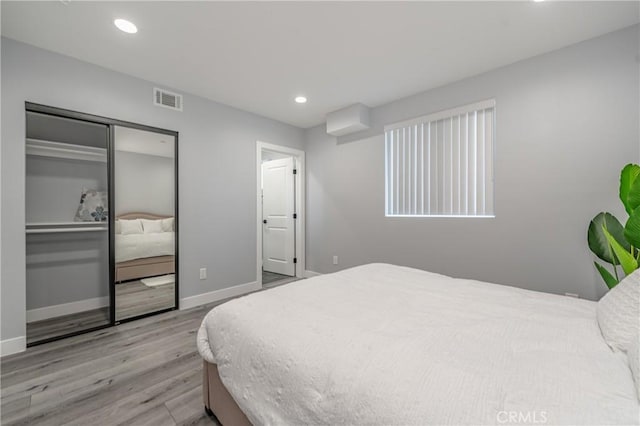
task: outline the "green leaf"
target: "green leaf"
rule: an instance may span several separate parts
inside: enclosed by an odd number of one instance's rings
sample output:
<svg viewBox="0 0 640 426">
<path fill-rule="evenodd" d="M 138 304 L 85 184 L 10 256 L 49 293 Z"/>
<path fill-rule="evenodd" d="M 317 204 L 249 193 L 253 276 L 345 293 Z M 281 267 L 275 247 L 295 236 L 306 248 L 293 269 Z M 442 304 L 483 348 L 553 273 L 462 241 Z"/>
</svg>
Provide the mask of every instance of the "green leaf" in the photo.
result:
<svg viewBox="0 0 640 426">
<path fill-rule="evenodd" d="M 589 247 L 594 254 L 605 262 L 615 265 L 620 264 L 614 253 L 612 248 L 607 239 L 603 231 L 605 229 L 618 241 L 619 241 L 626 250 L 630 251 L 630 246 L 624 236 L 624 228 L 614 216 L 607 212 L 603 212 L 598 214 L 591 222 L 588 229 L 588 243 Z"/>
<path fill-rule="evenodd" d="M 623 270 L 627 275 L 639 268 L 638 267 L 638 263 L 634 256 L 621 245 L 607 230 L 603 228 L 603 230 L 607 240 L 611 246 L 615 255 L 620 262 Z"/>
<path fill-rule="evenodd" d="M 610 289 L 614 287 L 618 284 L 618 280 L 606 269 L 602 266 L 596 262 L 594 262 L 594 264 L 596 268 L 599 272 L 607 286 Z"/>
<path fill-rule="evenodd" d="M 626 223 L 624 230 L 624 236 L 627 241 L 637 249 L 640 249 L 640 207 L 637 207 L 631 214 L 629 218 Z"/>
<path fill-rule="evenodd" d="M 620 187 L 619 196 L 628 214 L 631 215 L 632 212 L 638 205 L 632 206 L 632 200 L 635 205 L 636 200 L 636 196 L 640 194 L 635 193 L 640 190 L 640 186 L 636 187 L 636 182 L 640 182 L 637 178 L 640 174 L 640 166 L 636 164 L 627 164 L 621 172 L 620 181 Z M 636 202 L 640 203 L 640 197 Z M 633 197 L 633 200 L 629 199 Z"/>
<path fill-rule="evenodd" d="M 627 201 L 629 206 L 632 211 L 636 209 L 640 206 L 640 178 L 636 178 L 631 187 L 628 194 Z"/>
</svg>

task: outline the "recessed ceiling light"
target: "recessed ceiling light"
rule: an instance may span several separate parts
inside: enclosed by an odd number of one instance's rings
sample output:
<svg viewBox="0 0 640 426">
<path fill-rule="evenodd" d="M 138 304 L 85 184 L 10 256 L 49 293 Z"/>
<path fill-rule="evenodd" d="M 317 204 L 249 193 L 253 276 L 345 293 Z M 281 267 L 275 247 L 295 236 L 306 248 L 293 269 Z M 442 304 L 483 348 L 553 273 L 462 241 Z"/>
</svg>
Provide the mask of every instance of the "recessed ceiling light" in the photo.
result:
<svg viewBox="0 0 640 426">
<path fill-rule="evenodd" d="M 294 99 L 296 103 L 303 104 L 307 102 L 307 98 L 304 96 L 298 96 Z"/>
<path fill-rule="evenodd" d="M 535 2 L 542 2 L 545 0 L 532 0 Z"/>
<path fill-rule="evenodd" d="M 115 19 L 114 21 L 114 25 L 119 29 L 124 32 L 131 34 L 137 33 L 137 29 L 136 25 L 129 21 L 124 19 Z"/>
</svg>

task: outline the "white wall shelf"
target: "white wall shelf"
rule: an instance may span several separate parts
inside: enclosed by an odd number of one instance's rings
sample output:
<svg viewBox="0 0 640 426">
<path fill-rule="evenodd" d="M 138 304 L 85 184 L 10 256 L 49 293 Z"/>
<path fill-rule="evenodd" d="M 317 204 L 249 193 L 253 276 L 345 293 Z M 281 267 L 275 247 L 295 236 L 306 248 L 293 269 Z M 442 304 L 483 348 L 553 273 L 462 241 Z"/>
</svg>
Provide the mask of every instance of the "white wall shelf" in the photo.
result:
<svg viewBox="0 0 640 426">
<path fill-rule="evenodd" d="M 36 139 L 26 138 L 26 155 L 49 157 L 107 163 L 107 149 L 59 142 Z"/>
<path fill-rule="evenodd" d="M 43 234 L 60 233 L 83 232 L 100 232 L 108 230 L 108 224 L 105 222 L 53 222 L 49 223 L 26 223 L 26 234 Z"/>
</svg>

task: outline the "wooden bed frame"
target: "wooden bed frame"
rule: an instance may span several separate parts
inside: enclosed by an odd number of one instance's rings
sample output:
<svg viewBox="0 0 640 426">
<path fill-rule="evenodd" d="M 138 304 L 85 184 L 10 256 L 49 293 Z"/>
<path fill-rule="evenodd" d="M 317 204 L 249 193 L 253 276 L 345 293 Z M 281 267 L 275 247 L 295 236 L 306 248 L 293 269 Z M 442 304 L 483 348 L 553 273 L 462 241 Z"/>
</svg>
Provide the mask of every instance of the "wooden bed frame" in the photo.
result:
<svg viewBox="0 0 640 426">
<path fill-rule="evenodd" d="M 155 256 L 157 257 L 142 258 L 116 263 L 115 268 L 115 281 L 120 282 L 148 277 L 175 273 L 175 256 Z M 140 219 L 145 219 L 154 220 L 171 218 L 172 216 L 159 215 L 141 212 L 133 212 L 117 216 L 116 219 L 123 219 L 127 220 Z"/>
</svg>

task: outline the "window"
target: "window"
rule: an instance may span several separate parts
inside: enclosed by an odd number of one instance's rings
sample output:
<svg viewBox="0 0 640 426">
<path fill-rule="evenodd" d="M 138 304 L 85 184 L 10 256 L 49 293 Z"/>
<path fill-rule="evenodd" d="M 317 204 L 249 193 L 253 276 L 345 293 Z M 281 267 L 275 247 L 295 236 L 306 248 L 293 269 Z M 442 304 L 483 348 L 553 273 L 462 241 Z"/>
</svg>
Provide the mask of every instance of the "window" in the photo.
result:
<svg viewBox="0 0 640 426">
<path fill-rule="evenodd" d="M 495 100 L 489 100 L 390 125 L 385 127 L 385 183 L 386 187 L 385 208 L 386 216 L 493 217 L 493 156 L 495 136 Z"/>
</svg>

